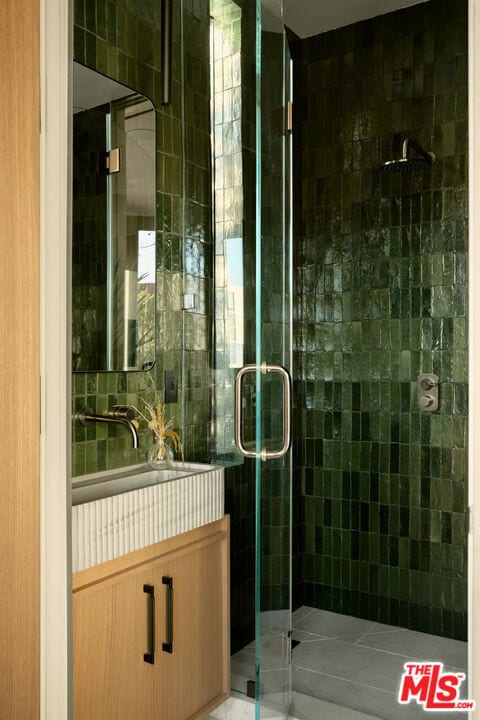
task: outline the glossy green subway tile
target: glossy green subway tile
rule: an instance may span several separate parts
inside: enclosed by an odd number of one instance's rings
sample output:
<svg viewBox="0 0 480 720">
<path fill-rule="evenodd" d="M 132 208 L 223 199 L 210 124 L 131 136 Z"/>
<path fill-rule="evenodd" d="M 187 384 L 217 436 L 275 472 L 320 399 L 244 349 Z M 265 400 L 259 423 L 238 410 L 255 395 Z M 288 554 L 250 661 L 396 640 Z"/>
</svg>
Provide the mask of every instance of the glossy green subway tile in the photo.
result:
<svg viewBox="0 0 480 720">
<path fill-rule="evenodd" d="M 304 41 L 299 48 L 301 103 L 305 108 L 299 142 L 304 152 L 312 152 L 301 191 L 303 220 L 307 231 L 297 263 L 297 349 L 318 358 L 306 378 L 298 377 L 307 392 L 299 396 L 325 410 L 312 435 L 324 439 L 324 492 L 334 498 L 327 470 L 343 472 L 341 520 L 343 531 L 359 532 L 360 484 L 352 475 L 379 473 L 375 487 L 369 486 L 369 530 L 373 537 L 385 537 L 388 543 L 362 545 L 360 537 L 349 546 L 353 556 L 378 563 L 369 573 L 371 583 L 360 587 L 369 597 L 354 606 L 359 613 L 369 613 L 375 605 L 385 622 L 398 622 L 429 632 L 435 620 L 447 636 L 465 637 L 465 614 L 455 610 L 450 586 L 452 542 L 461 542 L 455 566 L 465 571 L 466 535 L 461 523 L 465 510 L 466 348 L 465 315 L 466 176 L 464 171 L 466 96 L 461 86 L 466 75 L 466 24 L 457 21 L 452 38 L 432 19 L 443 4 L 435 0 L 426 8 L 419 27 L 416 22 L 399 38 L 394 14 L 388 17 L 389 43 L 379 35 L 382 63 L 381 82 L 372 83 L 368 114 L 357 104 L 363 91 L 337 85 L 340 101 L 329 104 L 329 117 L 319 117 L 315 94 L 333 89 L 326 68 L 347 62 L 342 49 L 349 28 L 333 32 L 336 42 L 327 52 L 321 36 Z M 429 136 L 439 159 L 429 173 L 381 177 L 376 169 L 382 160 L 398 154 L 402 137 L 414 126 L 419 128 L 419 141 L 427 144 Z M 352 609 L 351 596 L 338 594 L 335 585 L 348 593 L 359 591 L 358 573 L 335 579 L 331 571 L 327 578 L 304 574 L 307 591 L 311 580 L 328 585 L 312 592 L 312 597 L 330 609 L 333 598 Z M 415 382 L 419 373 L 434 371 L 440 378 L 440 410 L 432 416 L 418 412 Z M 320 121 L 333 130 L 339 122 L 343 128 L 338 157 L 326 159 L 327 141 L 314 126 Z M 308 302 L 314 276 L 321 279 L 315 287 L 315 333 L 311 336 L 312 317 Z M 324 381 L 341 386 L 341 405 L 336 409 Z M 341 342 L 342 362 L 328 360 L 336 348 L 332 340 L 331 323 Z M 335 521 L 335 505 L 327 505 L 323 514 L 323 529 Z M 335 187 L 335 174 L 342 173 L 341 207 Z M 374 66 L 362 57 L 363 68 L 374 77 Z M 322 550 L 325 559 L 333 550 L 328 541 Z M 334 214 L 341 217 L 341 236 L 335 225 Z M 355 64 L 355 49 L 349 51 L 349 65 Z M 394 603 L 398 591 L 405 605 Z M 361 38 L 362 23 L 353 27 Z M 313 498 L 322 491 L 312 486 Z M 309 61 L 315 55 L 315 73 Z M 337 435 L 342 441 L 338 456 Z M 408 9 L 404 18 L 414 17 Z"/>
</svg>

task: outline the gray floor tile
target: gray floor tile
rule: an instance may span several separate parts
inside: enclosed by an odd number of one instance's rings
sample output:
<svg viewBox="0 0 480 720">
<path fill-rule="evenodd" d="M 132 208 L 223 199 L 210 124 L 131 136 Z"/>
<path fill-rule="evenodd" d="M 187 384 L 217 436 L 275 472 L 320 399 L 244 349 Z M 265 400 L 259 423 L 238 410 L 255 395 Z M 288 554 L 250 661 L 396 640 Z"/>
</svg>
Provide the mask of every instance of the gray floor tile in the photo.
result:
<svg viewBox="0 0 480 720">
<path fill-rule="evenodd" d="M 467 671 L 468 665 L 468 643 L 446 638 L 438 637 L 437 639 L 438 643 L 435 649 L 435 654 L 428 658 L 440 661 L 449 666 L 462 669 Z"/>
<path fill-rule="evenodd" d="M 379 651 L 374 651 L 374 653 L 366 665 L 361 668 L 354 679 L 363 685 L 394 693 L 397 695 L 404 669 L 404 664 L 409 659 L 403 656 Z"/>
<path fill-rule="evenodd" d="M 435 660 L 454 667 L 466 669 L 468 661 L 468 648 L 467 643 L 408 630 L 400 632 L 395 631 L 388 633 L 384 632 L 376 634 L 369 633 L 359 640 L 358 644 L 372 648 L 398 654 L 416 660 Z"/>
<path fill-rule="evenodd" d="M 325 639 L 317 642 L 301 643 L 295 650 L 294 660 L 296 668 L 303 668 L 319 672 L 327 673 L 334 676 L 347 679 L 354 679 L 362 667 L 368 663 L 375 654 L 375 650 L 337 640 Z"/>
<path fill-rule="evenodd" d="M 254 655 L 250 653 L 246 653 L 240 650 L 231 657 L 231 673 L 248 679 L 254 677 L 255 663 Z"/>
<path fill-rule="evenodd" d="M 358 683 L 324 674 L 310 671 L 304 671 L 303 680 L 307 685 L 312 696 L 331 703 L 367 714 L 372 714 L 374 708 L 380 705 L 389 707 L 396 703 L 396 695 L 380 690 L 374 690 Z"/>
<path fill-rule="evenodd" d="M 294 692 L 292 696 L 291 712 L 291 716 L 299 720 L 376 720 L 370 715 L 366 715 L 357 711 L 338 706 L 338 705 L 300 694 Z"/>
<path fill-rule="evenodd" d="M 404 720 L 418 720 L 425 712 L 417 705 L 402 706 L 398 704 L 398 690 L 404 663 L 413 660 L 437 660 L 443 662 L 446 668 L 465 669 L 467 665 L 467 644 L 448 639 L 302 606 L 293 615 L 293 638 L 301 642 L 293 651 L 292 686 L 299 720 Z M 262 626 L 271 628 L 270 632 L 262 633 L 262 667 L 261 680 L 263 692 L 273 699 L 280 696 L 284 685 L 288 680 L 288 674 L 283 667 L 283 635 L 276 634 L 280 622 L 285 619 L 273 613 L 266 616 Z M 254 678 L 254 643 L 232 657 L 232 676 Z M 429 713 L 428 720 L 446 720 L 444 713 Z"/>
<path fill-rule="evenodd" d="M 388 652 L 397 654 L 421 661 L 431 659 L 439 640 L 434 636 L 429 635 L 412 631 L 407 631 L 403 633 L 393 632 L 389 633 L 369 634 L 365 635 L 359 642 L 359 644 Z"/>
<path fill-rule="evenodd" d="M 289 629 L 291 618 L 290 611 L 284 610 L 279 610 L 275 611 L 266 611 L 261 613 L 260 620 L 261 632 L 287 632 Z"/>
<path fill-rule="evenodd" d="M 308 683 L 303 670 L 298 669 L 294 666 L 292 669 L 292 690 L 298 694 L 304 696 L 313 696 L 312 690 Z"/>
<path fill-rule="evenodd" d="M 303 620 L 305 616 L 311 614 L 315 609 L 307 606 L 302 606 L 296 610 L 292 614 L 292 624 L 294 627 L 297 621 Z"/>
<path fill-rule="evenodd" d="M 323 636 L 296 629 L 293 629 L 292 634 L 292 638 L 301 642 L 307 642 L 314 641 L 322 639 L 327 639 Z"/>
<path fill-rule="evenodd" d="M 377 624 L 370 621 L 320 610 L 313 610 L 313 612 L 307 615 L 300 620 L 295 622 L 294 627 L 297 629 L 306 631 L 331 638 L 347 638 L 354 641 L 373 628 Z"/>
</svg>

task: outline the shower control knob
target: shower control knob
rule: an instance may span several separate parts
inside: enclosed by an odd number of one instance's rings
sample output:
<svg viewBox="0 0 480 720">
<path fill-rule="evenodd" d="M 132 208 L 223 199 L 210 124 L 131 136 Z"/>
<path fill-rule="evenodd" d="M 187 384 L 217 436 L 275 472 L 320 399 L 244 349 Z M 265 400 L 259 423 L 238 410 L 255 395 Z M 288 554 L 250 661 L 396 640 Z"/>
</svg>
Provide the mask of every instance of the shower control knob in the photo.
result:
<svg viewBox="0 0 480 720">
<path fill-rule="evenodd" d="M 434 398 L 430 395 L 426 395 L 422 396 L 419 401 L 421 408 L 429 408 L 433 405 L 434 401 Z"/>
<path fill-rule="evenodd" d="M 436 412 L 439 406 L 439 377 L 433 373 L 421 373 L 417 379 L 417 399 L 418 407 L 420 411 L 429 413 Z"/>
</svg>

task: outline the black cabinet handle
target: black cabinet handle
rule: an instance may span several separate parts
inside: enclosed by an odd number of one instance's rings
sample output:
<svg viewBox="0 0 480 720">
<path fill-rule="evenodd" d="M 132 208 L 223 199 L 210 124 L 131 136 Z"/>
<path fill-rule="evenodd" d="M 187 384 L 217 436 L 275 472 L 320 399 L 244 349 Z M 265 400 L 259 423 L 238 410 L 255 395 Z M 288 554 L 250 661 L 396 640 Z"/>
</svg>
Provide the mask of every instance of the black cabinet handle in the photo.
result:
<svg viewBox="0 0 480 720">
<path fill-rule="evenodd" d="M 173 578 L 165 576 L 162 579 L 162 584 L 167 586 L 166 618 L 167 638 L 167 642 L 162 644 L 162 651 L 170 653 L 173 653 L 173 582 Z"/>
<path fill-rule="evenodd" d="M 148 652 L 144 654 L 144 662 L 151 664 L 154 664 L 155 643 L 155 605 L 154 586 L 145 584 L 143 587 L 143 592 L 148 594 L 148 621 L 147 619 L 148 627 Z"/>
</svg>

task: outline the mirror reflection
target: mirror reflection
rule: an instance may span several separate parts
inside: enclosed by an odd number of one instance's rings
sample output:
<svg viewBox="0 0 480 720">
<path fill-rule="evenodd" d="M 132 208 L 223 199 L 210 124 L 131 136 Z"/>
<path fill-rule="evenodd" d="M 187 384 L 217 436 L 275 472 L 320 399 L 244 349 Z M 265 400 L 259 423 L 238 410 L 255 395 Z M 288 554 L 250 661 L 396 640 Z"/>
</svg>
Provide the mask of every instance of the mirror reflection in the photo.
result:
<svg viewBox="0 0 480 720">
<path fill-rule="evenodd" d="M 92 371 L 144 370 L 152 367 L 155 357 L 155 146 L 155 110 L 149 99 L 79 64 L 74 62 L 73 174 L 72 333 L 73 371 Z"/>
</svg>

